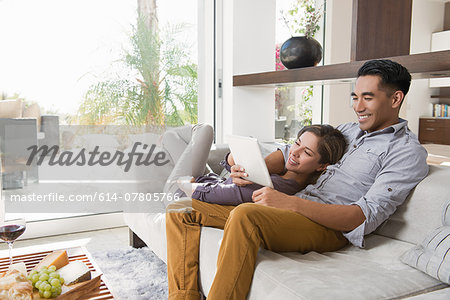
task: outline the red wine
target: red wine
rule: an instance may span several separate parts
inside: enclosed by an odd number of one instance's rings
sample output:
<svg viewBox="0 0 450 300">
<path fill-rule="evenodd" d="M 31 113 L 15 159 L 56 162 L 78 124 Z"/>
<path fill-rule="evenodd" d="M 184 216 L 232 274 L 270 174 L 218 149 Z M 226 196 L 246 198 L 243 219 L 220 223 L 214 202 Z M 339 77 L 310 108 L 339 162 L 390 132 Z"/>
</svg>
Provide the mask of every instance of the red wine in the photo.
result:
<svg viewBox="0 0 450 300">
<path fill-rule="evenodd" d="M 11 242 L 16 240 L 19 236 L 23 234 L 25 230 L 25 226 L 23 225 L 3 225 L 5 226 L 0 226 L 0 237 L 3 241 L 7 242 Z"/>
</svg>

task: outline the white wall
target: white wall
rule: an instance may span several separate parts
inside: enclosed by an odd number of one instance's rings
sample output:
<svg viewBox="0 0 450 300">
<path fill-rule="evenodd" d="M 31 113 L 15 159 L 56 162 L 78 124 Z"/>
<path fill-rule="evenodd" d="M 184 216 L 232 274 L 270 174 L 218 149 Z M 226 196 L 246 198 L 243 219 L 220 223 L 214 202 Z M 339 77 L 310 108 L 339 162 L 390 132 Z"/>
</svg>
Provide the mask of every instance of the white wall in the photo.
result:
<svg viewBox="0 0 450 300">
<path fill-rule="evenodd" d="M 440 1 L 418 0 L 414 0 L 413 3 L 412 17 L 411 34 L 410 53 L 413 54 L 427 52 L 431 51 L 431 33 L 443 30 L 445 3 Z M 413 80 L 409 92 L 400 112 L 400 116 L 408 120 L 408 126 L 414 133 L 418 134 L 419 121 L 419 117 L 424 116 L 431 116 L 432 109 L 432 105 L 430 101 L 430 95 L 434 94 L 438 94 L 438 89 L 429 89 L 429 79 L 422 79 L 418 80 Z"/>
<path fill-rule="evenodd" d="M 325 65 L 350 62 L 351 44 L 352 12 L 352 0 L 332 0 L 327 2 L 327 12 L 325 42 Z M 323 123 L 327 123 L 334 126 L 348 122 L 356 121 L 355 115 L 351 107 L 350 96 L 352 89 L 352 83 L 341 83 L 343 84 L 326 85 L 324 89 L 323 114 L 324 116 Z"/>
<path fill-rule="evenodd" d="M 262 141 L 273 141 L 274 137 L 275 110 L 274 105 L 274 88 L 250 87 L 232 87 L 232 75 L 258 72 L 273 71 L 275 67 L 275 21 L 276 5 L 275 1 L 240 0 L 224 1 L 224 24 L 223 28 L 224 42 L 223 72 L 224 76 L 223 113 L 223 129 L 224 137 L 228 134 L 247 135 L 256 137 Z"/>
</svg>

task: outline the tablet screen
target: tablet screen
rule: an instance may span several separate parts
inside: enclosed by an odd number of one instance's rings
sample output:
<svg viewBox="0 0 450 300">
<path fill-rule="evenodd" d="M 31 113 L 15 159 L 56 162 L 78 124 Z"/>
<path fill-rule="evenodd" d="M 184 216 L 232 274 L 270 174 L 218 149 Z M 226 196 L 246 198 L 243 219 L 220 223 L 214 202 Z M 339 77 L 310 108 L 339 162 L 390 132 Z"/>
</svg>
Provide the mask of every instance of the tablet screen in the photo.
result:
<svg viewBox="0 0 450 300">
<path fill-rule="evenodd" d="M 256 138 L 245 137 L 241 136 L 231 135 L 226 137 L 227 138 L 231 152 L 233 156 L 235 163 L 244 167 L 245 171 L 248 175 L 248 177 L 244 178 L 258 184 L 269 187 L 273 188 L 272 180 L 271 179 L 266 164 L 262 155 Z"/>
</svg>

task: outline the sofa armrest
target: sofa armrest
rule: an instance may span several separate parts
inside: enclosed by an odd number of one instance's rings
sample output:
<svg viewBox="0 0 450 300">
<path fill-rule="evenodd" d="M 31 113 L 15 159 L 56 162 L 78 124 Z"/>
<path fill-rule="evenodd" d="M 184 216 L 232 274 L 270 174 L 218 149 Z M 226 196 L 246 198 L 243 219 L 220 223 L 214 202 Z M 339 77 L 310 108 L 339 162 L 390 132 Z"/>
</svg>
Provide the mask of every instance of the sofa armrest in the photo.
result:
<svg viewBox="0 0 450 300">
<path fill-rule="evenodd" d="M 220 164 L 220 161 L 222 161 L 225 155 L 225 154 L 229 152 L 229 148 L 227 144 L 214 144 L 211 149 L 207 162 L 207 163 L 213 172 L 217 174 L 221 174 L 223 168 Z"/>
</svg>

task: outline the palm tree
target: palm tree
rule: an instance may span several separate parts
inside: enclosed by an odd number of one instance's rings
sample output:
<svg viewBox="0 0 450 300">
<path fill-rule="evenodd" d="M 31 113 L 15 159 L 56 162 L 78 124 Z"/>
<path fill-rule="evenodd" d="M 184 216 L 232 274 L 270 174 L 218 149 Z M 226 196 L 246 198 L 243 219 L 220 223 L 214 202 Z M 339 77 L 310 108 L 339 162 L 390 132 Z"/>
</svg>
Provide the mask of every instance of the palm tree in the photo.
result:
<svg viewBox="0 0 450 300">
<path fill-rule="evenodd" d="M 130 71 L 130 76 L 123 78 L 115 78 L 98 82 L 90 87 L 78 112 L 77 122 L 83 124 L 122 124 L 143 125 L 147 124 L 161 126 L 166 125 L 177 126 L 182 125 L 186 122 L 197 123 L 197 66 L 189 61 L 188 47 L 177 41 L 174 37 L 183 30 L 184 25 L 173 26 L 161 32 L 158 27 L 158 21 L 156 13 L 156 0 L 138 0 L 138 17 L 136 26 L 133 26 L 133 33 L 131 37 L 132 50 L 127 53 L 122 61 Z"/>
</svg>

